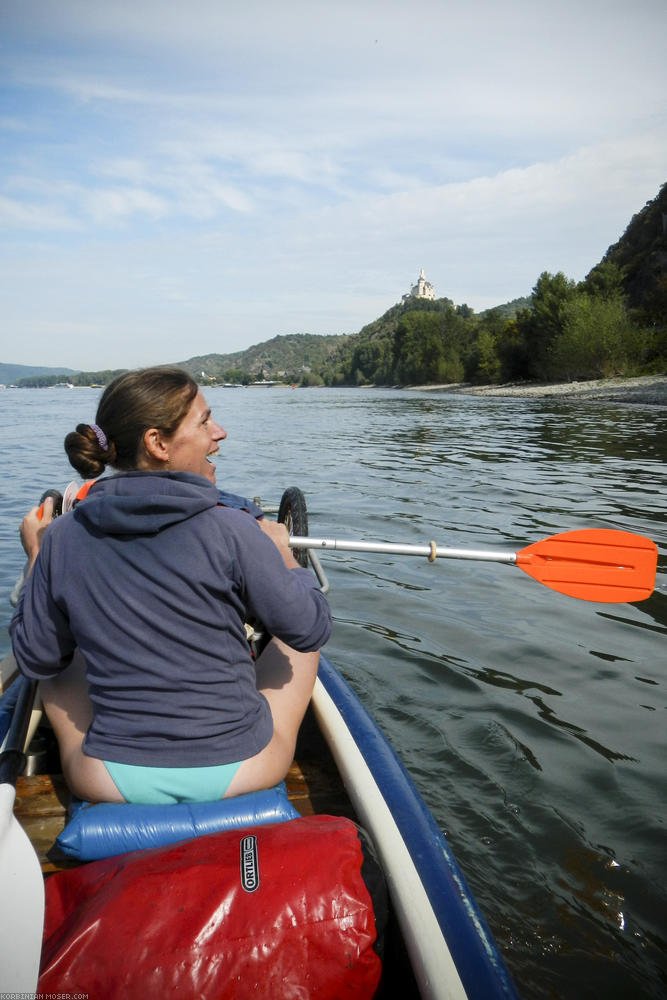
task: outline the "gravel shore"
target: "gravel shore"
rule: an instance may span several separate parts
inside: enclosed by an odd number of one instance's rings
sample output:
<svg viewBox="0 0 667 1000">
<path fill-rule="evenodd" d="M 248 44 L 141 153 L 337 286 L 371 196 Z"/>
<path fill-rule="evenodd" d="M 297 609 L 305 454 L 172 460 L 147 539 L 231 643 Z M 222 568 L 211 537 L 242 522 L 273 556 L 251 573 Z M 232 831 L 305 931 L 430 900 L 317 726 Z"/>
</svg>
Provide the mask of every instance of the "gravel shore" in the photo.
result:
<svg viewBox="0 0 667 1000">
<path fill-rule="evenodd" d="M 462 384 L 410 386 L 409 388 L 421 391 L 444 392 L 482 396 L 536 398 L 559 397 L 575 397 L 584 401 L 600 399 L 610 402 L 631 403 L 645 405 L 667 406 L 667 375 L 654 375 L 632 378 L 618 378 L 557 384 L 511 383 L 500 385 L 478 385 Z"/>
</svg>

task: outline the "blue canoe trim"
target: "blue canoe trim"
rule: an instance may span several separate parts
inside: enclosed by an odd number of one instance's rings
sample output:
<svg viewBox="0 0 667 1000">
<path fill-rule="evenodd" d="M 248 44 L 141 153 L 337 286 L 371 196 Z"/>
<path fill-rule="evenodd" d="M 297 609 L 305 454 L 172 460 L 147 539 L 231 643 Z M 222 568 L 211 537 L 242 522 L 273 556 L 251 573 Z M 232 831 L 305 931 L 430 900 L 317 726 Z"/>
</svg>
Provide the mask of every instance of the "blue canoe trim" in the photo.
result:
<svg viewBox="0 0 667 1000">
<path fill-rule="evenodd" d="M 366 762 L 391 812 L 416 868 L 449 948 L 467 995 L 477 999 L 517 1000 L 518 996 L 503 959 L 450 848 L 400 759 L 352 690 L 325 657 L 321 656 L 318 677 L 341 715 Z"/>
<path fill-rule="evenodd" d="M 20 675 L 15 680 L 0 697 L 0 744 L 4 740 L 9 730 L 12 720 L 17 701 L 22 690 L 27 690 L 29 683 L 28 679 Z"/>
</svg>

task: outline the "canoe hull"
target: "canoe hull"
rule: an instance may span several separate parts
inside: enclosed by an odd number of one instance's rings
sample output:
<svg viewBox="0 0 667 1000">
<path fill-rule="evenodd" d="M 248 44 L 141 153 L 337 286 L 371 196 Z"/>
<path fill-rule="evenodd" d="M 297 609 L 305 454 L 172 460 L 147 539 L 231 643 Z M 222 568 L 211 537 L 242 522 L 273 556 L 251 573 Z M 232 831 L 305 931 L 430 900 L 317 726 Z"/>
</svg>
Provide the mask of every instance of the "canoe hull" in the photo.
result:
<svg viewBox="0 0 667 1000">
<path fill-rule="evenodd" d="M 494 940 L 449 847 L 422 798 L 393 749 L 351 689 L 323 656 L 313 700 L 314 711 L 362 825 L 368 830 L 378 852 L 421 996 L 433 1000 L 462 1000 L 466 998 L 515 998 L 516 992 Z"/>
</svg>

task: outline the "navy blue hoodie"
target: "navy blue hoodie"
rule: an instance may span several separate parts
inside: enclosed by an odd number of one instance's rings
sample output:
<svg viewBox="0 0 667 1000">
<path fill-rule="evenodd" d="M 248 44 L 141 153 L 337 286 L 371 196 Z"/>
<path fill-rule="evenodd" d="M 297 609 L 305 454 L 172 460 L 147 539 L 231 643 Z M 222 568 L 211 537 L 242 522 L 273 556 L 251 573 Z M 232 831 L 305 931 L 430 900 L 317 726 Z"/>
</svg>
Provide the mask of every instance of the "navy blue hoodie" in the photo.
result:
<svg viewBox="0 0 667 1000">
<path fill-rule="evenodd" d="M 328 639 L 332 625 L 328 604 L 309 570 L 287 569 L 277 548 L 248 513 L 218 505 L 217 487 L 196 474 L 136 472 L 100 479 L 77 508 L 50 524 L 10 626 L 15 656 L 23 674 L 38 679 L 54 677 L 69 664 L 75 646 L 85 657 L 94 717 L 83 746 L 89 756 L 125 763 L 153 766 L 204 766 L 246 759 L 265 748 L 274 731 L 268 702 L 258 693 L 243 622 L 248 613 L 256 615 L 270 632 L 301 652 L 319 649 Z"/>
</svg>

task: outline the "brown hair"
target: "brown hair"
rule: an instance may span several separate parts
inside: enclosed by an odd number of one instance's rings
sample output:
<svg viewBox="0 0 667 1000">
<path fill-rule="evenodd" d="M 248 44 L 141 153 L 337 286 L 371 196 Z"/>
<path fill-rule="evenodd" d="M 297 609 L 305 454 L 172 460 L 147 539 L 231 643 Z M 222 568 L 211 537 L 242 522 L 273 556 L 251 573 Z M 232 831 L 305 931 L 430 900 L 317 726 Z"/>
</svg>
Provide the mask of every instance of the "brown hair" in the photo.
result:
<svg viewBox="0 0 667 1000">
<path fill-rule="evenodd" d="M 197 383 L 186 371 L 177 367 L 155 367 L 126 372 L 115 379 L 107 386 L 100 400 L 95 420 L 97 428 L 103 433 L 99 436 L 92 425 L 80 424 L 65 439 L 64 446 L 71 464 L 83 478 L 97 478 L 108 464 L 122 471 L 128 471 L 136 468 L 143 436 L 148 427 L 156 427 L 167 437 L 173 435 L 188 411 L 198 391 Z M 105 437 L 108 447 L 102 446 Z"/>
</svg>

